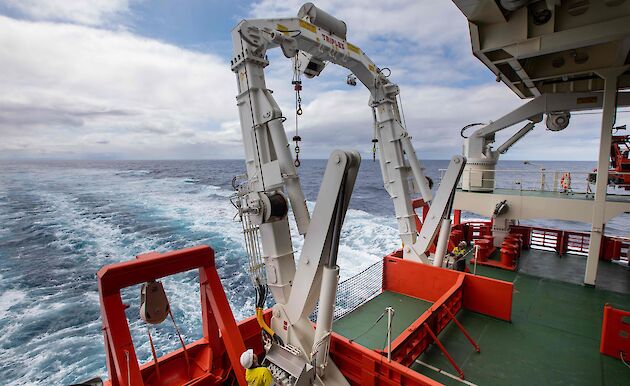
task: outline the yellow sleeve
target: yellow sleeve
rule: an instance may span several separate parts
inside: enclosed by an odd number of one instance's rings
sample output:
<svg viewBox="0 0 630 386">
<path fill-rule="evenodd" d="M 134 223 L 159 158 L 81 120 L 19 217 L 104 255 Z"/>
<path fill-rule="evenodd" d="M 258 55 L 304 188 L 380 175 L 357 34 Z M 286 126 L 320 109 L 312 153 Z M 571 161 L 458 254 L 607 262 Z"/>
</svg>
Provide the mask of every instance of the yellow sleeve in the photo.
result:
<svg viewBox="0 0 630 386">
<path fill-rule="evenodd" d="M 259 367 L 252 369 L 246 369 L 246 380 L 249 386 L 270 386 L 273 382 L 273 378 L 271 373 L 269 369 L 265 367 Z"/>
<path fill-rule="evenodd" d="M 264 386 L 270 386 L 273 382 L 273 378 L 271 372 L 267 368 L 263 368 L 265 369 L 263 376 L 263 378 Z"/>
</svg>

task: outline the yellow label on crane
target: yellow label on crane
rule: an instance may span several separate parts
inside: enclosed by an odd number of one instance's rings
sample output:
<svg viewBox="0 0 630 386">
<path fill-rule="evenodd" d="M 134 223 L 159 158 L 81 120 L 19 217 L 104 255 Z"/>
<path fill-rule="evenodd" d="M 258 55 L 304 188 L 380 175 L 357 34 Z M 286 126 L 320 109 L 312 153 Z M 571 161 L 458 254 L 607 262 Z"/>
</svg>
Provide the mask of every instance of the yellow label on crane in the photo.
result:
<svg viewBox="0 0 630 386">
<path fill-rule="evenodd" d="M 285 26 L 281 24 L 277 24 L 276 29 L 286 35 L 288 35 L 288 28 Z"/>
<path fill-rule="evenodd" d="M 316 33 L 317 29 L 318 28 L 314 25 L 305 21 L 306 20 L 300 20 L 299 23 L 300 26 L 314 33 Z"/>
<path fill-rule="evenodd" d="M 351 51 L 355 52 L 357 54 L 361 54 L 361 52 L 359 48 L 348 42 L 347 43 L 347 48 Z"/>
<path fill-rule="evenodd" d="M 576 103 L 577 104 L 592 104 L 597 103 L 597 96 L 594 96 L 590 97 L 583 97 L 577 98 Z"/>
</svg>

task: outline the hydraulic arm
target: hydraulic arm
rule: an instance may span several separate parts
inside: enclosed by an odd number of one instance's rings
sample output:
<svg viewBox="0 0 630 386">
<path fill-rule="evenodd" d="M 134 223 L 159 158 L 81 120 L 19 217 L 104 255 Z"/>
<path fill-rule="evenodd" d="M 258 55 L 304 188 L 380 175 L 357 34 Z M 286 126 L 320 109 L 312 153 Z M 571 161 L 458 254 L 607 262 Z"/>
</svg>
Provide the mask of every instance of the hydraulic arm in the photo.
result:
<svg viewBox="0 0 630 386">
<path fill-rule="evenodd" d="M 535 125 L 543 120 L 543 114 L 547 115 L 545 122 L 547 129 L 551 131 L 558 131 L 563 130 L 569 125 L 571 112 L 598 109 L 602 107 L 603 93 L 599 92 L 589 92 L 587 93 L 572 93 L 544 94 L 534 98 L 511 112 L 492 122 L 477 129 L 469 137 L 465 137 L 463 152 L 468 161 L 462 180 L 462 189 L 473 191 L 492 191 L 494 187 L 494 169 L 500 155 L 504 153 L 533 129 Z M 495 134 L 500 131 L 523 122 L 527 123 L 494 151 L 491 146 L 495 141 Z M 618 106 L 630 106 L 630 99 L 627 93 L 620 93 L 617 102 Z"/>
<path fill-rule="evenodd" d="M 236 74 L 238 89 L 237 101 L 245 150 L 247 181 L 238 188 L 238 206 L 243 219 L 251 270 L 256 283 L 265 283 L 276 300 L 270 329 L 276 337 L 273 349 L 269 350 L 270 362 L 282 369 L 282 361 L 293 355 L 304 362 L 303 373 L 291 375 L 297 379 L 312 377 L 309 366 L 316 368 L 313 383 L 340 384 L 347 383 L 332 361 L 327 356 L 338 275 L 336 260 L 339 236 L 360 161 L 359 155 L 353 152 L 335 151 L 329 160 L 312 218 L 309 213 L 291 155 L 283 125 L 284 117 L 265 82 L 264 69 L 268 64 L 267 51 L 278 46 L 287 58 L 293 59 L 296 67 L 307 77 L 317 77 L 327 63 L 333 63 L 349 69 L 370 93 L 369 105 L 372 109 L 379 148 L 379 159 L 385 189 L 393 200 L 399 232 L 403 243 L 404 257 L 427 262 L 427 251 L 441 222 L 431 221 L 424 226 L 422 240 L 418 238 L 411 198 L 412 184 L 427 203 L 433 201 L 433 196 L 408 134 L 402 124 L 397 98 L 400 88 L 388 79 L 389 74 L 380 70 L 361 49 L 346 41 L 346 24 L 308 3 L 301 8 L 297 18 L 246 20 L 239 23 L 232 32 L 234 52 L 230 67 Z M 438 193 L 446 196 L 436 198 L 428 217 L 443 219 L 449 215 L 453 192 L 466 159 L 457 156 L 448 168 L 448 183 L 443 182 Z M 305 238 L 299 262 L 296 268 L 288 218 L 289 203 L 299 231 Z M 312 329 L 308 317 L 319 299 L 317 330 Z M 259 232 L 262 251 L 257 247 Z M 282 349 L 276 347 L 280 341 L 284 344 Z"/>
</svg>

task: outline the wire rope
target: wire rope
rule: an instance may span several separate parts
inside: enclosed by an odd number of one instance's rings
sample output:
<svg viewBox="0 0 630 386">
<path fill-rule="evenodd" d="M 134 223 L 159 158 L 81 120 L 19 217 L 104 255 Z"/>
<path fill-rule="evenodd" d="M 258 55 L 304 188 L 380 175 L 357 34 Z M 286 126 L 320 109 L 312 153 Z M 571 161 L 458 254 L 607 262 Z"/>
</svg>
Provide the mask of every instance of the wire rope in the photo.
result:
<svg viewBox="0 0 630 386">
<path fill-rule="evenodd" d="M 351 342 L 356 341 L 356 340 L 364 335 L 377 325 L 384 316 L 385 314 L 385 312 L 383 312 L 373 323 L 371 326 L 362 333 L 355 337 L 349 340 Z"/>
</svg>

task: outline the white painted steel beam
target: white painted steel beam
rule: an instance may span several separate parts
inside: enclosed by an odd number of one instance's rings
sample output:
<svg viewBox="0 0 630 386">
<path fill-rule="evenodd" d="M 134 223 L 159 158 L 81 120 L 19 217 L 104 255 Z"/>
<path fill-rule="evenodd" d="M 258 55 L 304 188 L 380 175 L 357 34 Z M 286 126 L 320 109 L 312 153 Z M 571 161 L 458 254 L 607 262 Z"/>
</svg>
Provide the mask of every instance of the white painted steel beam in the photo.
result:
<svg viewBox="0 0 630 386">
<path fill-rule="evenodd" d="M 584 198 L 582 194 L 570 195 L 545 195 L 531 194 L 526 191 L 519 192 L 515 190 L 510 193 L 496 192 L 491 193 L 483 192 L 470 192 L 458 190 L 455 195 L 453 209 L 465 210 L 486 217 L 491 218 L 497 203 L 506 200 L 509 207 L 509 217 L 513 219 L 555 219 L 590 223 L 592 219 L 594 200 Z M 627 200 L 607 200 L 605 207 L 604 223 L 625 212 L 630 212 L 630 196 Z"/>
<path fill-rule="evenodd" d="M 425 219 L 416 242 L 412 245 L 405 245 L 403 252 L 408 255 L 410 259 L 427 263 L 428 249 L 435 238 L 442 223 L 442 219 L 450 216 L 450 210 L 452 206 L 452 201 L 458 181 L 466 164 L 466 159 L 462 156 L 454 156 L 451 160 L 442 180 L 434 199 Z M 414 251 L 413 255 L 410 250 Z"/>
<path fill-rule="evenodd" d="M 608 181 L 608 173 L 610 157 L 610 149 L 612 137 L 612 129 L 616 119 L 617 99 L 618 90 L 617 85 L 618 76 L 625 71 L 627 67 L 613 69 L 603 71 L 599 74 L 605 81 L 600 138 L 597 175 L 590 236 L 590 242 L 584 279 L 584 283 L 588 285 L 595 285 L 602 237 L 605 231 L 605 211 Z"/>
<path fill-rule="evenodd" d="M 447 252 L 448 242 L 450 234 L 451 228 L 451 221 L 450 216 L 447 218 L 443 218 L 441 225 L 437 243 L 436 250 L 433 261 L 433 266 L 442 267 L 444 258 Z"/>
</svg>

